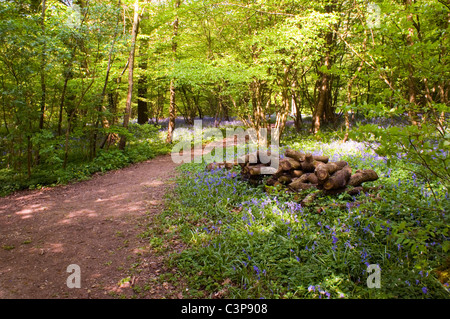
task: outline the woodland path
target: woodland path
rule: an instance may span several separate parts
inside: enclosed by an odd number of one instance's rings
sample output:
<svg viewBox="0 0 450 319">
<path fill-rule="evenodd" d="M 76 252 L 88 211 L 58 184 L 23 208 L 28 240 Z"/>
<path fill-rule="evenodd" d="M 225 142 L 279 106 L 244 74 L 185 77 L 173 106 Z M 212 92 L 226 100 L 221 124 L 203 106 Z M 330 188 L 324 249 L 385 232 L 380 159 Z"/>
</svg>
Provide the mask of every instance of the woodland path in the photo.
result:
<svg viewBox="0 0 450 319">
<path fill-rule="evenodd" d="M 0 299 L 47 299 L 66 298 L 70 299 L 83 298 L 101 299 L 129 297 L 158 299 L 165 298 L 182 298 L 182 283 L 175 287 L 159 278 L 161 274 L 175 269 L 165 269 L 163 255 L 153 253 L 149 246 L 149 239 L 140 239 L 139 234 L 147 230 L 152 218 L 164 210 L 166 194 L 175 186 L 176 168 L 178 164 L 174 163 L 170 155 L 165 155 L 118 170 L 94 175 L 90 180 L 39 190 L 21 191 L 0 199 Z M 67 271 L 67 267 L 72 264 L 80 266 L 81 280 L 81 288 L 68 288 L 67 279 L 72 273 Z M 169 251 L 178 251 L 183 248 L 181 243 L 171 245 Z M 226 145 L 224 140 L 208 145 L 213 146 Z M 205 152 L 205 148 L 199 152 L 192 152 L 193 156 L 200 156 Z"/>
<path fill-rule="evenodd" d="M 174 184 L 175 166 L 169 154 L 118 170 L 95 176 L 89 180 L 68 185 L 31 191 L 21 191 L 0 199 L 0 298 L 110 298 L 133 295 L 132 285 L 145 285 L 149 288 L 144 297 L 151 298 L 174 298 L 174 292 L 168 284 L 160 283 L 157 278 L 164 268 L 161 258 L 146 250 L 148 240 L 141 240 L 138 235 L 143 232 L 153 216 L 163 210 L 165 194 Z M 71 273 L 67 273 L 67 267 L 72 264 L 80 265 L 81 279 L 81 288 L 68 288 L 66 282 Z M 128 277 L 133 266 L 143 269 L 130 282 L 119 286 L 120 281 Z"/>
</svg>

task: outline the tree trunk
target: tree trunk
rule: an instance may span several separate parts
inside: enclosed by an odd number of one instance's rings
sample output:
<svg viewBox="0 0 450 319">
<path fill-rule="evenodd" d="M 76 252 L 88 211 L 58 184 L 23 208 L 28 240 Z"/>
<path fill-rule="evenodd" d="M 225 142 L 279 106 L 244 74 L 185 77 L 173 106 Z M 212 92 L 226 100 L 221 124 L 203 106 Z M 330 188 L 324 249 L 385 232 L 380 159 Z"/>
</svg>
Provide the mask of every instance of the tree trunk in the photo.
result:
<svg viewBox="0 0 450 319">
<path fill-rule="evenodd" d="M 331 86 L 330 85 L 330 75 L 326 72 L 321 72 L 321 77 L 318 89 L 318 98 L 314 113 L 312 122 L 313 126 L 313 133 L 315 134 L 319 132 L 322 120 L 325 114 L 326 109 L 329 107 L 330 100 L 329 98 Z M 323 65 L 328 71 L 331 67 L 331 46 L 333 39 L 333 33 L 329 31 L 326 35 L 326 53 Z"/>
<path fill-rule="evenodd" d="M 322 164 L 316 167 L 315 172 L 315 173 L 318 178 L 318 180 L 323 182 L 327 180 L 329 176 L 348 165 L 347 162 L 343 161 L 338 161 L 340 162 L 331 162 L 326 164 Z"/>
<path fill-rule="evenodd" d="M 352 170 L 349 166 L 345 166 L 344 168 L 340 170 L 335 173 L 324 183 L 323 188 L 326 190 L 331 190 L 343 188 L 347 185 L 351 175 Z"/>
<path fill-rule="evenodd" d="M 294 122 L 297 133 L 298 131 L 299 133 L 303 123 L 302 120 L 302 116 L 301 112 L 302 110 L 301 106 L 300 95 L 296 92 L 297 84 L 297 80 L 295 80 L 292 85 L 291 93 L 292 97 L 292 101 L 293 111 L 295 111 L 295 120 Z"/>
<path fill-rule="evenodd" d="M 147 97 L 148 90 L 147 85 L 147 79 L 145 75 L 141 75 L 138 81 L 138 118 L 137 122 L 140 124 L 144 124 L 148 123 L 148 102 L 146 101 Z M 147 68 L 147 63 L 142 63 L 141 65 L 141 69 L 146 70 Z"/>
<path fill-rule="evenodd" d="M 68 122 L 67 129 L 65 135 L 65 142 L 64 153 L 63 168 L 65 169 L 67 165 L 69 148 L 69 140 L 70 134 L 73 118 L 75 114 L 75 109 L 72 109 L 69 116 L 68 117 Z"/>
<path fill-rule="evenodd" d="M 278 130 L 278 135 L 276 139 L 278 142 L 284 130 L 289 113 L 291 110 L 292 95 L 290 93 L 290 86 L 288 77 L 289 77 L 290 66 L 285 66 L 283 72 L 282 87 L 283 85 L 282 92 L 282 106 L 280 112 L 277 113 L 276 127 Z"/>
<path fill-rule="evenodd" d="M 408 99 L 409 103 L 408 114 L 410 122 L 414 125 L 418 125 L 417 116 L 415 109 L 417 104 L 416 99 L 416 87 L 414 75 L 414 68 L 411 62 L 407 63 L 408 73 Z M 414 30 L 412 26 L 408 28 L 408 33 L 406 39 L 408 46 L 413 46 L 414 44 L 413 40 Z M 405 0 L 405 5 L 407 9 L 412 5 L 412 0 Z M 407 18 L 409 22 L 413 23 L 413 14 L 409 12 Z M 410 58 L 415 59 L 414 54 Z"/>
<path fill-rule="evenodd" d="M 370 169 L 366 169 L 364 170 L 358 170 L 351 176 L 349 180 L 348 185 L 353 186 L 359 186 L 363 183 L 369 181 L 374 181 L 378 179 L 378 175 L 377 174 L 374 170 Z"/>
<path fill-rule="evenodd" d="M 101 113 L 107 110 L 104 105 L 106 96 L 107 96 L 106 91 L 109 79 L 110 72 L 112 65 L 112 55 L 114 50 L 117 34 L 117 28 L 120 21 L 120 14 L 116 23 L 116 28 L 114 33 L 112 42 L 108 57 L 108 63 L 106 72 L 105 79 L 101 94 L 97 111 L 98 111 L 97 119 L 95 124 L 93 141 L 91 158 L 94 158 L 96 155 L 97 139 L 98 133 L 98 127 L 101 119 L 103 129 L 104 128 L 109 128 L 110 124 L 107 118 Z M 119 0 L 118 5 L 120 8 L 121 0 Z M 108 139 L 109 133 L 105 140 Z M 102 147 L 104 144 L 102 141 Z"/>
<path fill-rule="evenodd" d="M 42 130 L 44 127 L 44 119 L 46 99 L 46 87 L 45 76 L 46 54 L 45 24 L 46 0 L 43 0 L 42 2 L 41 23 L 42 37 L 44 37 L 42 50 L 41 55 L 40 75 L 41 89 L 40 113 L 39 124 L 39 130 Z M 39 146 L 36 151 L 36 165 L 39 165 L 40 159 Z"/>
<path fill-rule="evenodd" d="M 176 97 L 175 80 L 171 78 L 170 85 L 170 94 L 169 115 L 168 132 L 167 134 L 166 143 L 171 144 L 173 139 L 173 132 L 175 128 L 176 110 Z M 173 55 L 173 59 L 175 62 L 176 58 L 177 45 L 176 38 L 178 34 L 178 28 L 179 22 L 178 15 L 177 13 L 173 26 L 172 50 Z M 175 10 L 179 9 L 182 0 L 177 0 L 175 4 Z"/>
<path fill-rule="evenodd" d="M 123 125 L 124 128 L 128 128 L 129 121 L 131 116 L 131 109 L 133 90 L 134 61 L 135 57 L 135 52 L 136 40 L 138 32 L 139 26 L 140 17 L 139 12 L 139 0 L 136 0 L 134 6 L 134 17 L 132 30 L 131 41 L 131 48 L 129 58 L 129 66 L 128 89 L 127 97 Z M 126 143 L 126 136 L 122 135 L 120 139 L 119 144 L 119 149 L 124 151 Z"/>
<path fill-rule="evenodd" d="M 62 90 L 60 104 L 59 112 L 58 129 L 58 136 L 61 136 L 62 132 L 62 126 L 63 112 L 65 99 L 66 91 L 69 79 L 70 79 L 70 77 L 67 72 L 65 76 L 63 89 Z"/>
<path fill-rule="evenodd" d="M 46 87 L 45 76 L 46 54 L 46 41 L 44 38 L 43 49 L 42 47 L 41 58 L 40 74 L 41 86 L 41 93 L 40 112 L 39 129 L 42 130 L 44 125 L 44 117 L 46 98 Z M 42 0 L 42 5 L 41 24 L 42 36 L 45 37 L 45 20 L 46 4 L 46 0 Z"/>
</svg>

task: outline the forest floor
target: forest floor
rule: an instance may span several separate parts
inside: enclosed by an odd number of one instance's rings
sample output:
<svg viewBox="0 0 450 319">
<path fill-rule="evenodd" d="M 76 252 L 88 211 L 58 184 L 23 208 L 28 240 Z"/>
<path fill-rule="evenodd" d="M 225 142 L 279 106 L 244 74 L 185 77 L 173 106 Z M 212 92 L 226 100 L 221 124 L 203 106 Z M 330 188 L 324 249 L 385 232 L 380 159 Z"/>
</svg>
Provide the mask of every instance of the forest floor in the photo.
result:
<svg viewBox="0 0 450 319">
<path fill-rule="evenodd" d="M 148 161 L 132 165 L 123 169 L 95 175 L 89 180 L 71 184 L 37 190 L 20 191 L 0 199 L 0 299 L 50 299 L 65 298 L 72 299 L 147 298 L 156 299 L 182 298 L 185 288 L 181 282 L 175 287 L 169 282 L 164 281 L 164 273 L 177 271 L 173 269 L 167 269 L 164 262 L 166 255 L 155 254 L 152 250 L 148 239 L 142 239 L 139 235 L 148 230 L 152 223 L 152 219 L 164 210 L 166 194 L 175 187 L 176 168 L 178 164 L 174 163 L 170 155 L 163 155 Z M 80 266 L 81 288 L 68 288 L 67 281 L 73 282 L 73 269 L 69 271 L 68 266 L 74 264 Z M 172 242 L 166 254 L 184 249 L 182 242 Z M 193 156 L 201 156 L 204 152 L 198 153 L 192 152 Z"/>
<path fill-rule="evenodd" d="M 148 242 L 139 238 L 139 234 L 143 232 L 153 217 L 164 209 L 165 194 L 174 186 L 175 165 L 168 154 L 154 159 L 101 175 L 95 175 L 92 179 L 68 185 L 29 191 L 21 191 L 0 199 L 0 237 L 2 246 L 0 250 L 0 298 L 100 298 L 131 297 L 135 293 L 133 288 L 137 285 L 145 286 L 140 297 L 159 299 L 164 298 L 176 298 L 177 294 L 169 284 L 158 280 L 159 274 L 165 272 L 162 256 L 157 256 L 148 250 Z M 81 288 L 68 288 L 67 279 L 72 273 L 67 272 L 67 267 L 72 264 L 80 265 L 81 281 Z"/>
</svg>

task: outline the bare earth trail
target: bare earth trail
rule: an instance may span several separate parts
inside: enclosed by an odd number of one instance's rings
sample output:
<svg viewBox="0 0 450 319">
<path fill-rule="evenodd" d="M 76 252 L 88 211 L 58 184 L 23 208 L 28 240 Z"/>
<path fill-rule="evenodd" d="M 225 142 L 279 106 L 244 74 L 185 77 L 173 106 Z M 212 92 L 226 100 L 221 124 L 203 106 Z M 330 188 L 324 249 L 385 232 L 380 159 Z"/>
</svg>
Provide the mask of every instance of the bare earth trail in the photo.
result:
<svg viewBox="0 0 450 319">
<path fill-rule="evenodd" d="M 175 269 L 164 269 L 164 256 L 151 252 L 148 239 L 142 239 L 138 236 L 146 230 L 153 217 L 163 211 L 167 192 L 175 186 L 176 167 L 180 164 L 174 163 L 170 155 L 164 155 L 145 162 L 135 164 L 123 169 L 95 175 L 89 180 L 68 185 L 29 191 L 21 191 L 6 197 L 0 198 L 0 299 L 29 299 L 86 298 L 99 299 L 127 297 L 159 299 L 164 298 L 182 298 L 182 283 L 177 288 L 161 280 L 159 275 Z M 193 150 L 191 159 L 208 153 L 212 148 L 236 145 L 236 140 L 228 138 L 221 141 L 210 143 L 207 148 Z M 67 278 L 73 274 L 67 271 L 67 267 L 73 264 L 80 266 L 81 288 L 71 288 L 67 287 Z M 177 251 L 183 248 L 179 245 L 170 247 L 169 251 Z"/>
<path fill-rule="evenodd" d="M 177 294 L 168 283 L 157 281 L 158 275 L 164 271 L 162 259 L 144 248 L 148 245 L 148 240 L 141 240 L 138 235 L 144 231 L 151 218 L 163 210 L 165 195 L 174 184 L 175 169 L 176 165 L 171 159 L 169 154 L 119 170 L 96 176 L 89 180 L 69 185 L 33 191 L 22 191 L 0 199 L 0 298 L 12 299 L 59 298 L 100 298 L 131 297 L 134 293 L 132 287 L 139 286 L 146 287 L 138 298 L 177 298 Z M 67 272 L 67 267 L 72 264 L 79 265 L 81 274 L 81 288 L 68 288 L 67 279 L 72 273 Z M 129 280 L 125 280 L 133 267 L 141 268 Z M 123 285 L 117 284 L 122 280 Z"/>
</svg>

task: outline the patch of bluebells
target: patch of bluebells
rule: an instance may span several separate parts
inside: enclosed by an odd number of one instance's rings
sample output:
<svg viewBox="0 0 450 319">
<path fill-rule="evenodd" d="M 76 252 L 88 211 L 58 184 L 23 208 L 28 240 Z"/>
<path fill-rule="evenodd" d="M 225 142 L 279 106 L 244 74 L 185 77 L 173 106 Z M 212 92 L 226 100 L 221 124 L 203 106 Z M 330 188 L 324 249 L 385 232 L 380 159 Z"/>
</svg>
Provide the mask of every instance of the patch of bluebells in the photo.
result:
<svg viewBox="0 0 450 319">
<path fill-rule="evenodd" d="M 322 288 L 320 285 L 315 285 L 317 286 L 310 285 L 308 288 L 308 292 L 316 293 L 317 291 L 319 299 L 322 299 L 323 297 L 327 297 L 327 299 L 330 299 L 331 297 L 331 293 L 323 289 Z"/>
<path fill-rule="evenodd" d="M 205 197 L 212 197 L 215 203 L 232 201 L 234 206 L 240 208 L 240 212 L 228 213 L 235 219 L 225 218 L 220 223 L 239 223 L 226 225 L 225 229 L 234 234 L 241 232 L 238 238 L 244 242 L 234 242 L 233 245 L 258 245 L 256 238 L 258 233 L 276 232 L 285 238 L 286 242 L 280 241 L 279 245 L 290 248 L 283 251 L 284 255 L 288 250 L 291 258 L 295 258 L 298 266 L 311 262 L 308 258 L 303 258 L 303 253 L 307 256 L 321 254 L 323 258 L 327 256 L 337 256 L 343 264 L 359 270 L 356 276 L 360 276 L 360 270 L 364 274 L 369 264 L 381 264 L 385 262 L 392 267 L 403 267 L 414 262 L 410 252 L 402 244 L 387 246 L 381 255 L 378 249 L 380 242 L 385 243 L 386 237 L 392 235 L 399 222 L 406 220 L 418 228 L 427 222 L 422 211 L 411 211 L 400 209 L 393 213 L 394 205 L 383 212 L 386 218 L 381 217 L 373 213 L 370 206 L 355 204 L 349 201 L 337 219 L 325 210 L 321 216 L 298 202 L 256 192 L 254 188 L 244 195 L 238 193 L 246 188 L 229 172 L 219 169 L 215 171 L 194 173 L 190 177 L 194 182 L 192 188 L 201 201 Z M 364 167 L 385 166 L 385 158 L 377 156 L 362 143 L 352 142 L 342 148 L 332 160 L 345 158 L 356 161 L 363 155 L 365 160 L 360 161 Z M 418 188 L 425 199 L 432 196 L 428 188 L 421 184 L 416 175 L 411 175 L 410 179 L 399 180 L 394 189 L 403 190 L 407 187 Z M 264 272 L 245 250 L 242 265 L 249 268 L 259 281 Z M 323 143 L 321 148 L 315 154 L 326 154 L 339 145 L 330 143 Z M 330 297 L 325 290 L 317 286 L 310 286 L 311 292 L 318 293 L 319 298 Z M 433 242 L 425 242 L 426 247 L 431 248 L 441 245 L 441 241 L 449 238 L 435 238 Z M 415 287 L 424 294 L 429 295 L 431 291 L 430 286 L 421 286 L 416 282 Z M 384 176 L 389 177 L 394 173 L 387 169 Z M 213 227 L 204 229 L 212 233 L 218 230 Z M 239 270 L 233 265 L 233 270 L 236 274 Z M 354 262 L 359 263 L 360 267 L 354 267 Z M 216 235 L 227 235 L 223 231 Z M 296 247 L 297 255 L 291 247 Z M 404 281 L 410 285 L 411 281 Z M 328 150 L 324 145 L 329 145 Z M 448 198 L 447 192 L 444 198 Z"/>
</svg>

